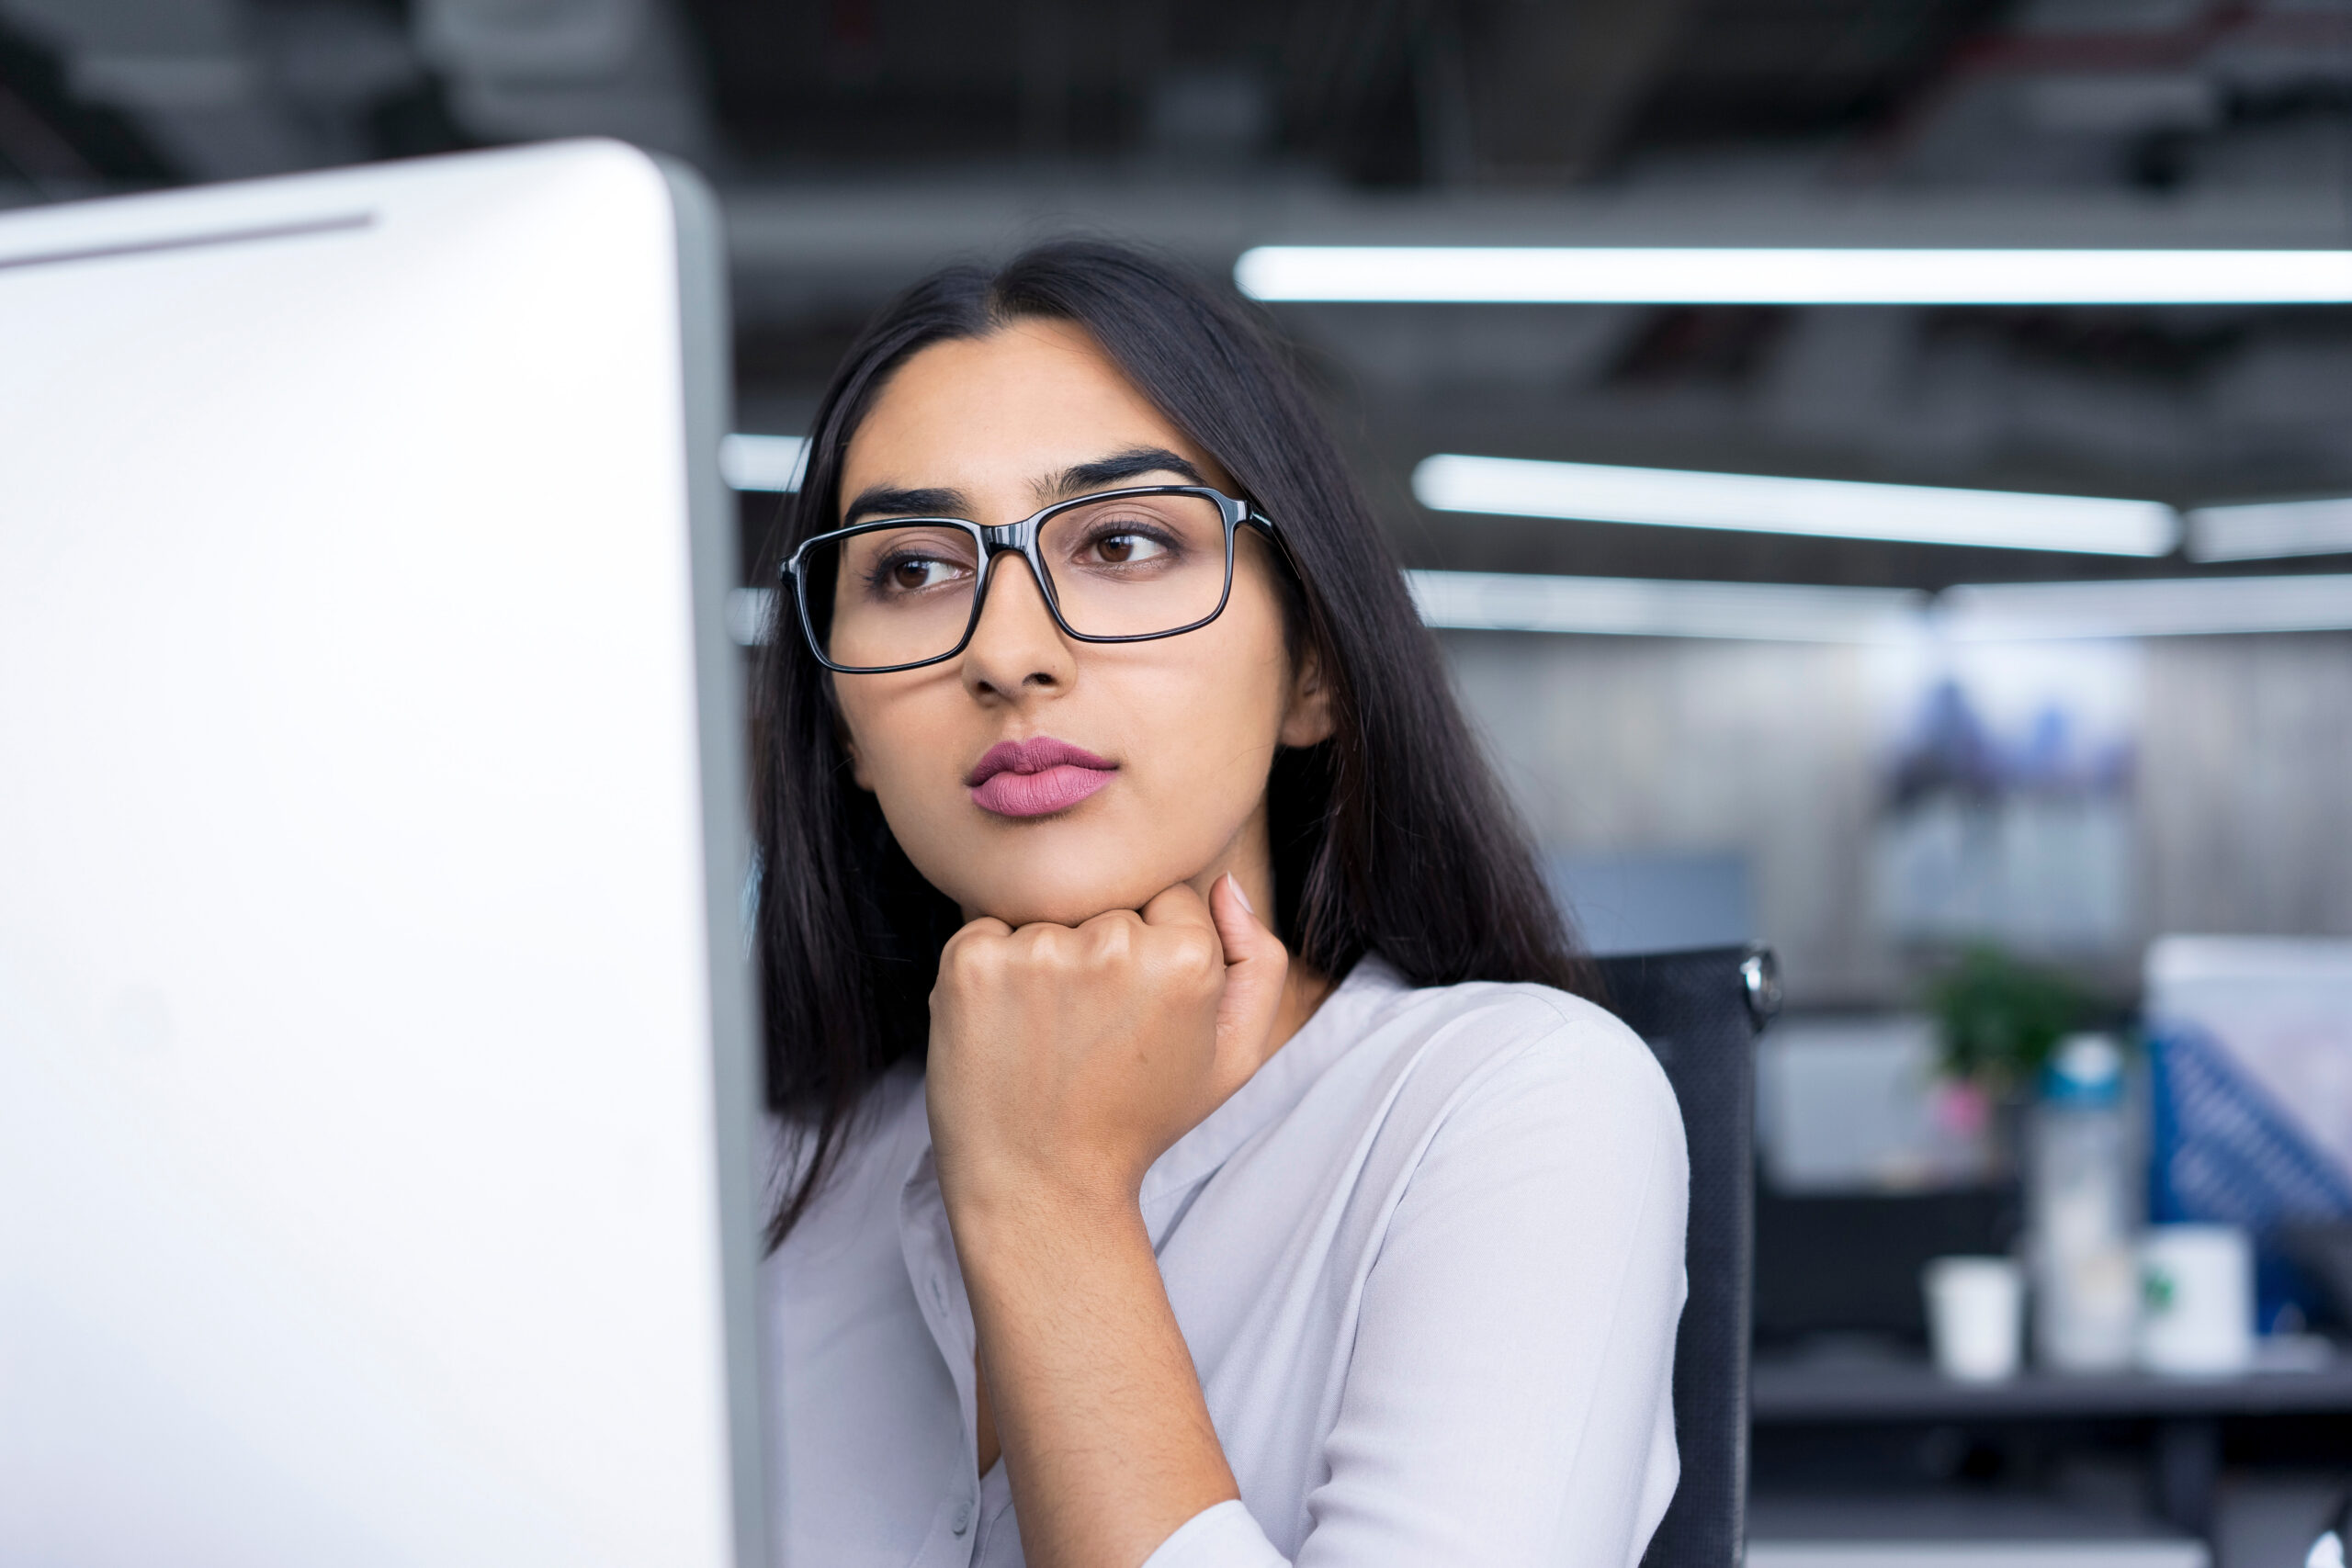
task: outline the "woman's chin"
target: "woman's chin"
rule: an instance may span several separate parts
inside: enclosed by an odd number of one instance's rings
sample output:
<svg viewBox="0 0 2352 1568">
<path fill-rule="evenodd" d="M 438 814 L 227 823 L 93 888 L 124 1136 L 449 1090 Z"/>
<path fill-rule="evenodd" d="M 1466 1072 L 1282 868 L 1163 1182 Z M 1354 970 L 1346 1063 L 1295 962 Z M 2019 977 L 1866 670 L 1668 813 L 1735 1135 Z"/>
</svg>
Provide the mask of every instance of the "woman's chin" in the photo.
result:
<svg viewBox="0 0 2352 1568">
<path fill-rule="evenodd" d="M 1095 879 L 1071 883 L 1046 881 L 1012 887 L 992 888 L 969 906 L 979 915 L 996 919 L 1016 928 L 1039 922 L 1075 927 L 1101 914 L 1116 910 L 1137 910 L 1181 877 L 1152 875 L 1112 883 Z"/>
</svg>

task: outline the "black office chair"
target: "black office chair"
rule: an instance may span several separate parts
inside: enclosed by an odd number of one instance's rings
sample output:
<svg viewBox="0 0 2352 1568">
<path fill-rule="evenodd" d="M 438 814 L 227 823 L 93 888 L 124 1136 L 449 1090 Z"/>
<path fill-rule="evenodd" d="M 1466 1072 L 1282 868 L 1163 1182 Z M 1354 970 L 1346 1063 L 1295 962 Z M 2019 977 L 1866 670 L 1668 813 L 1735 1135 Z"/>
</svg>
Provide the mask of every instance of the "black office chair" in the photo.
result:
<svg viewBox="0 0 2352 1568">
<path fill-rule="evenodd" d="M 1686 1261 L 1689 1292 L 1677 1338 L 1672 1390 L 1681 1481 L 1644 1557 L 1644 1568 L 1737 1568 L 1744 1556 L 1753 1233 L 1753 1042 L 1780 1004 L 1776 964 L 1769 949 L 1750 946 L 1597 958 L 1606 1004 L 1652 1047 L 1677 1094 L 1689 1145 L 1690 1179 Z"/>
</svg>

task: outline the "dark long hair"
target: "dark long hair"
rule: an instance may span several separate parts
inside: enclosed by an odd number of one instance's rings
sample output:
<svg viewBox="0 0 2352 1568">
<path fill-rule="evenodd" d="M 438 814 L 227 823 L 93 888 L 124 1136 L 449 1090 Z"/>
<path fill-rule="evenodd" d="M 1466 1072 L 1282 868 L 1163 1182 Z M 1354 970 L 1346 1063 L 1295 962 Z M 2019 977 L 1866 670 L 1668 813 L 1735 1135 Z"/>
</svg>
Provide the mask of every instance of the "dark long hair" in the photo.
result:
<svg viewBox="0 0 2352 1568">
<path fill-rule="evenodd" d="M 787 504 L 764 578 L 800 540 L 836 526 L 844 450 L 891 373 L 920 349 L 1032 318 L 1080 325 L 1162 414 L 1215 458 L 1279 529 L 1297 574 L 1285 592 L 1290 644 L 1318 658 L 1336 722 L 1329 740 L 1278 751 L 1268 784 L 1279 931 L 1300 960 L 1336 979 L 1370 951 L 1420 987 L 1473 980 L 1534 981 L 1583 992 L 1588 975 L 1538 874 L 1524 834 L 1458 711 L 1433 638 L 1420 623 L 1367 505 L 1274 337 L 1248 308 L 1156 258 L 1102 243 L 1063 242 L 1033 248 L 996 273 L 967 265 L 941 270 L 883 308 L 847 353 L 817 412 L 801 489 Z M 939 952 L 961 922 L 957 908 L 923 880 L 899 846 L 872 795 L 853 783 L 827 676 L 811 656 L 779 592 L 754 685 L 754 809 L 762 873 L 754 936 L 764 990 L 768 1100 L 813 1133 L 769 1226 L 779 1243 L 814 1195 L 865 1091 L 893 1064 L 923 1055 Z"/>
</svg>

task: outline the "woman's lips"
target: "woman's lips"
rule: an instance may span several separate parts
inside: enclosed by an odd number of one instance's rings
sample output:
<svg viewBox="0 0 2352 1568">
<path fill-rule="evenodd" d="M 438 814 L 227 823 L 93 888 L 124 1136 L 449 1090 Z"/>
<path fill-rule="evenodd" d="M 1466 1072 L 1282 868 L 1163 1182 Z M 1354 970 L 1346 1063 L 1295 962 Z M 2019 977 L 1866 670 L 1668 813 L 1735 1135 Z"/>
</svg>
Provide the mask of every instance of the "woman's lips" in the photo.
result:
<svg viewBox="0 0 2352 1568">
<path fill-rule="evenodd" d="M 1046 815 L 1068 808 L 1106 786 L 1113 775 L 1107 771 L 1064 764 L 1028 774 L 1007 772 L 995 774 L 971 791 L 974 801 L 984 809 L 1001 815 L 1023 818 Z"/>
<path fill-rule="evenodd" d="M 1118 765 L 1079 747 L 1049 736 L 996 744 L 976 764 L 966 779 L 975 803 L 985 810 L 1009 817 L 1038 817 L 1067 809 L 1107 786 Z"/>
</svg>

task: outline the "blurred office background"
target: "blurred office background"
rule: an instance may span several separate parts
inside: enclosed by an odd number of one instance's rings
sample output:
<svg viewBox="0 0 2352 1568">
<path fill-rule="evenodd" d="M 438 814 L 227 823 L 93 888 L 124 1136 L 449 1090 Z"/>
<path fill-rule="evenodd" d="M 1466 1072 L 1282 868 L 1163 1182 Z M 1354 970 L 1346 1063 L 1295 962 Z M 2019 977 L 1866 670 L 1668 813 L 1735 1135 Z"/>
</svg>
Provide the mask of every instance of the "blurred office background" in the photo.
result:
<svg viewBox="0 0 2352 1568">
<path fill-rule="evenodd" d="M 2264 1294 L 2265 1323 L 2297 1364 L 2252 1392 L 1838 1404 L 1804 1370 L 1922 1359 L 1921 1264 L 2017 1244 L 2024 1077 L 1972 1099 L 1949 1077 L 1933 997 L 1965 956 L 2071 987 L 2079 1025 L 2120 1032 L 2142 1146 L 2153 1089 L 2137 1040 L 2150 943 L 2165 933 L 2352 940 L 2352 306 L 1462 303 L 1272 302 L 1349 446 L 1484 729 L 1588 938 L 1615 951 L 1762 938 L 1780 953 L 1790 1007 L 1762 1055 L 1756 1533 L 1760 1542 L 1933 1537 L 2105 1542 L 2118 1562 L 2285 1565 L 2352 1455 L 2352 1376 L 2326 1339 L 2346 1312 L 2317 1265 Z M 1073 231 L 1146 241 L 1221 276 L 1262 244 L 2342 249 L 2352 244 L 2352 0 L 0 0 L 0 206 L 584 133 L 615 135 L 693 160 L 719 187 L 731 233 L 740 430 L 789 439 L 865 311 L 932 265 Z M 1442 456 L 2141 501 L 2140 529 L 2003 545 L 1825 536 L 1804 525 L 1654 526 L 1617 508 L 1502 504 Z M 737 445 L 746 561 L 755 562 L 792 463 L 788 439 Z M 2351 1002 L 2327 1044 L 2316 1060 L 2352 1059 Z"/>
</svg>

